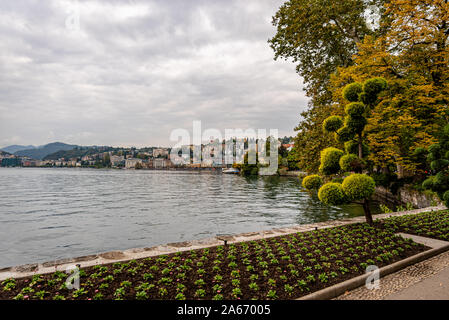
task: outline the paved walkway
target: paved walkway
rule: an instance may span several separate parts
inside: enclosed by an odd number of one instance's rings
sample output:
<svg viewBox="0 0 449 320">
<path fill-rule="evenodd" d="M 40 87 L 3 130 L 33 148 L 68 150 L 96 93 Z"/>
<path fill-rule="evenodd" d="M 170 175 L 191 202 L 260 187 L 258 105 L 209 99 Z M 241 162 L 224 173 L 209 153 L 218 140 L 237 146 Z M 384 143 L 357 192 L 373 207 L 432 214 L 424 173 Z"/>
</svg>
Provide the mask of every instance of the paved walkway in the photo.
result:
<svg viewBox="0 0 449 320">
<path fill-rule="evenodd" d="M 380 279 L 380 288 L 376 290 L 369 290 L 364 287 L 359 288 L 336 298 L 336 300 L 449 300 L 449 252 L 444 253 L 409 267 Z"/>
</svg>

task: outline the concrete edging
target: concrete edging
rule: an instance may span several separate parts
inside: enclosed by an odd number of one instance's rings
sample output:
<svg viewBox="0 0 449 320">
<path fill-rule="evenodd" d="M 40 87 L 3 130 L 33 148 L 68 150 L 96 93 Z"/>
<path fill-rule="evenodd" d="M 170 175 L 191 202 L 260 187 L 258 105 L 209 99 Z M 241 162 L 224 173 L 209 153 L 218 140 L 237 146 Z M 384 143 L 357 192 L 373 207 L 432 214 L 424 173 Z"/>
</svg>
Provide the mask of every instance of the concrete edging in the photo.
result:
<svg viewBox="0 0 449 320">
<path fill-rule="evenodd" d="M 372 274 L 365 274 L 321 290 L 302 297 L 296 300 L 330 300 L 344 294 L 345 292 L 353 290 L 365 285 L 367 278 Z M 449 243 L 447 245 L 429 250 L 394 263 L 381 268 L 379 269 L 380 277 L 383 277 L 398 271 L 412 265 L 428 259 L 447 251 L 449 251 Z"/>
</svg>

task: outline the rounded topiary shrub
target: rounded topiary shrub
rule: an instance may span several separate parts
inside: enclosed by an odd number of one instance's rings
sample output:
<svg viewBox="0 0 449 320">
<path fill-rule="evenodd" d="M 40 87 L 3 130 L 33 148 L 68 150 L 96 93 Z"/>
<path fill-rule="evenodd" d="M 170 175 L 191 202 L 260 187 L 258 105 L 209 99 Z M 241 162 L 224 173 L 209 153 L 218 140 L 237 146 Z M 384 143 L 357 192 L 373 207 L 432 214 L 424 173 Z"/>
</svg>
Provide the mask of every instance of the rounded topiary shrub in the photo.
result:
<svg viewBox="0 0 449 320">
<path fill-rule="evenodd" d="M 344 155 L 343 151 L 339 149 L 331 147 L 331 148 L 324 149 L 321 153 L 321 164 L 319 168 L 319 171 L 326 175 L 337 174 L 340 170 L 339 162 L 340 158 Z"/>
<path fill-rule="evenodd" d="M 424 189 L 428 189 L 429 190 L 433 189 L 434 177 L 432 176 L 427 179 L 423 181 L 422 186 Z"/>
<path fill-rule="evenodd" d="M 356 83 L 352 83 L 346 86 L 343 91 L 343 97 L 347 100 L 351 102 L 355 102 L 359 101 L 359 96 L 362 92 L 363 90 L 363 86 L 361 83 L 355 82 Z"/>
<path fill-rule="evenodd" d="M 353 154 L 348 154 L 341 157 L 339 163 L 341 170 L 345 171 L 358 171 L 362 170 L 363 166 L 363 162 L 362 161 L 357 155 Z"/>
<path fill-rule="evenodd" d="M 439 171 L 445 168 L 449 165 L 449 160 L 443 159 L 438 159 L 433 161 L 432 160 L 430 167 L 431 165 L 431 169 L 435 171 Z"/>
<path fill-rule="evenodd" d="M 449 177 L 448 173 L 444 172 L 439 172 L 434 176 L 433 181 L 433 189 L 438 192 L 445 191 L 449 189 Z"/>
<path fill-rule="evenodd" d="M 377 78 L 373 78 L 368 80 L 364 82 L 363 87 L 363 94 L 360 96 L 363 103 L 372 104 L 376 101 L 379 94 L 380 93 L 387 88 L 387 81 L 383 78 L 379 77 Z"/>
<path fill-rule="evenodd" d="M 370 198 L 375 192 L 375 183 L 374 179 L 364 174 L 353 174 L 346 178 L 345 179 L 342 184 L 343 191 L 350 201 L 362 200 Z"/>
<path fill-rule="evenodd" d="M 343 121 L 341 117 L 337 116 L 332 116 L 328 118 L 323 122 L 323 130 L 327 132 L 335 132 L 343 126 Z"/>
<path fill-rule="evenodd" d="M 343 204 L 345 201 L 345 195 L 343 191 L 342 185 L 339 183 L 327 183 L 320 188 L 318 192 L 318 196 L 319 200 L 325 204 L 332 205 L 336 205 Z"/>
<path fill-rule="evenodd" d="M 358 133 L 362 132 L 367 124 L 367 119 L 363 117 L 355 117 L 349 116 L 345 118 L 345 127 L 348 127 L 351 132 Z"/>
<path fill-rule="evenodd" d="M 321 186 L 323 182 L 321 177 L 318 175 L 312 175 L 304 178 L 302 182 L 302 186 L 308 190 L 318 190 Z"/>
<path fill-rule="evenodd" d="M 354 102 L 347 105 L 346 105 L 345 109 L 345 113 L 351 116 L 352 117 L 360 117 L 364 114 L 366 110 L 366 106 L 362 103 L 358 102 Z"/>
<path fill-rule="evenodd" d="M 338 142 L 342 142 L 343 143 L 347 141 L 352 140 L 354 137 L 354 132 L 353 132 L 346 126 L 345 126 L 341 128 L 336 132 L 336 136 L 335 137 Z"/>
<path fill-rule="evenodd" d="M 428 149 L 429 153 L 434 156 L 435 159 L 441 156 L 441 152 L 442 150 L 440 144 L 437 144 L 439 143 L 431 145 Z M 431 160 L 433 160 L 432 158 Z"/>
</svg>

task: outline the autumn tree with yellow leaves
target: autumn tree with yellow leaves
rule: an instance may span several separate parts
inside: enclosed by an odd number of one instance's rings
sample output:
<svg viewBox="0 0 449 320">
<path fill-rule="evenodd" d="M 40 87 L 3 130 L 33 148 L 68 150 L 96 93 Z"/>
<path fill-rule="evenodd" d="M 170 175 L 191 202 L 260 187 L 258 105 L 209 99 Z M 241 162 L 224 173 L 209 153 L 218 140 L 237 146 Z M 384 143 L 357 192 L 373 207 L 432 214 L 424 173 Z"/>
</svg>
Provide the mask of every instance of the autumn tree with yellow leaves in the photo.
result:
<svg viewBox="0 0 449 320">
<path fill-rule="evenodd" d="M 329 135 L 318 135 L 323 120 L 332 115 L 343 116 L 345 103 L 342 93 L 347 85 L 354 82 L 362 83 L 368 79 L 375 77 L 384 77 L 388 82 L 388 88 L 383 95 L 382 101 L 371 110 L 365 130 L 366 142 L 371 150 L 368 159 L 373 165 L 386 171 L 391 170 L 401 173 L 415 173 L 425 169 L 415 158 L 416 151 L 436 143 L 449 119 L 448 101 L 449 97 L 449 0 L 395 0 L 371 2 L 367 1 L 353 1 L 354 11 L 346 6 L 349 2 L 321 1 L 298 0 L 286 2 L 286 7 L 279 11 L 277 21 L 284 23 L 276 38 L 277 52 L 281 55 L 290 55 L 299 62 L 298 71 L 305 64 L 304 71 L 309 75 L 323 75 L 319 71 L 325 70 L 317 67 L 323 62 L 317 54 L 316 47 L 306 38 L 323 29 L 306 31 L 294 25 L 308 22 L 297 22 L 301 16 L 306 17 L 308 13 L 312 16 L 311 21 L 315 21 L 313 7 L 319 5 L 333 4 L 335 13 L 325 10 L 323 26 L 340 34 L 339 40 L 346 38 L 349 44 L 348 51 L 343 51 L 346 58 L 344 63 L 340 63 L 338 58 L 331 58 L 332 65 L 326 64 L 329 80 L 323 88 L 332 96 L 323 103 L 314 103 L 298 126 L 297 144 L 307 139 L 303 144 L 315 145 L 319 149 L 336 145 Z M 354 28 L 359 36 L 357 41 L 343 30 L 352 30 L 346 24 L 344 29 L 339 29 L 331 20 L 352 15 Z M 373 29 L 365 28 L 367 22 L 361 18 L 363 12 L 367 12 L 369 6 L 376 6 L 379 13 L 378 25 Z M 310 156 L 301 154 L 297 157 L 312 161 L 311 156 L 317 153 L 304 146 Z M 316 164 L 303 169 L 308 170 L 318 168 Z M 352 57 L 346 57 L 351 51 Z"/>
</svg>

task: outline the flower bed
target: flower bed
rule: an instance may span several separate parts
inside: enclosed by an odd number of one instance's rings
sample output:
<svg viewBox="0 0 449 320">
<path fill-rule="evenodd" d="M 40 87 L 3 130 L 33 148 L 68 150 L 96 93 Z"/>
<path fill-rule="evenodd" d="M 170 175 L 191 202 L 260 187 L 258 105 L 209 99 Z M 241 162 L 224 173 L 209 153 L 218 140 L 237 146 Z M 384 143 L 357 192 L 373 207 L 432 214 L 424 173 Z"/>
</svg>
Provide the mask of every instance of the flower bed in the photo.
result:
<svg viewBox="0 0 449 320">
<path fill-rule="evenodd" d="M 52 300 L 65 299 L 85 300 L 118 299 L 216 299 L 294 299 L 362 274 L 368 265 L 376 265 L 381 267 L 426 250 L 424 246 L 394 235 L 393 231 L 374 228 L 363 223 L 289 235 L 198 250 L 183 252 L 144 259 L 87 268 L 81 271 L 81 286 L 79 290 L 67 290 L 65 283 L 68 274 L 60 272 L 23 279 L 10 279 L 3 281 L 0 287 L 0 299 L 48 299 Z"/>
<path fill-rule="evenodd" d="M 445 241 L 449 241 L 449 211 L 445 210 L 443 211 L 422 213 L 418 214 L 394 217 L 386 219 L 381 222 L 384 227 L 394 232 L 403 232 L 420 236 L 438 239 Z"/>
</svg>

